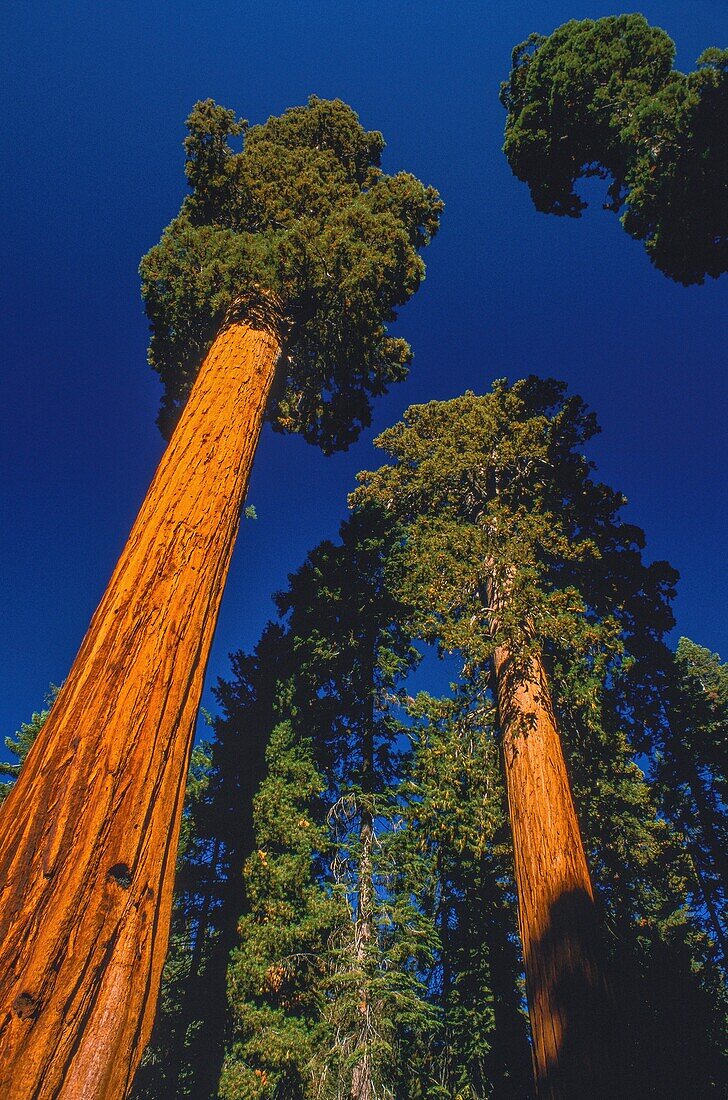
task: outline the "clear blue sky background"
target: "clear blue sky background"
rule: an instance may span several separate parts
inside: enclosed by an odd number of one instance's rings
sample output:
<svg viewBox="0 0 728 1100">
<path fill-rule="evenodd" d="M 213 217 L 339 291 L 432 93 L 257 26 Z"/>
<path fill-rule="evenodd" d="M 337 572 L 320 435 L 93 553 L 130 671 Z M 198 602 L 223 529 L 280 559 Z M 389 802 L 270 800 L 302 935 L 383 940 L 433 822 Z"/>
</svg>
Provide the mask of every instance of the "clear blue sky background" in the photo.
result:
<svg viewBox="0 0 728 1100">
<path fill-rule="evenodd" d="M 147 331 L 138 291 L 137 262 L 176 212 L 183 193 L 183 121 L 195 99 L 211 96 L 255 122 L 305 100 L 310 92 L 351 102 L 366 126 L 384 131 L 387 170 L 408 169 L 440 189 L 447 205 L 441 233 L 427 253 L 428 280 L 396 325 L 416 350 L 411 378 L 378 403 L 373 427 L 350 452 L 327 459 L 300 440 L 264 433 L 249 494 L 260 519 L 243 524 L 209 667 L 205 704 L 214 708 L 208 684 L 228 671 L 227 652 L 253 644 L 272 609 L 270 597 L 315 543 L 336 533 L 356 471 L 379 462 L 370 440 L 413 402 L 487 389 L 493 378 L 535 372 L 563 377 L 597 410 L 604 430 L 593 449 L 602 477 L 628 494 L 630 519 L 646 528 L 650 556 L 669 559 L 681 572 L 678 630 L 728 656 L 724 571 L 726 534 L 726 295 L 728 279 L 685 290 L 663 278 L 599 203 L 579 222 L 535 214 L 526 188 L 513 178 L 500 150 L 504 117 L 497 91 L 508 71 L 511 47 L 534 30 L 547 33 L 565 20 L 619 13 L 620 6 L 576 0 L 436 2 L 325 0 L 263 2 L 40 2 L 6 4 L 0 34 L 3 183 L 1 248 L 3 385 L 0 406 L 0 734 L 10 733 L 40 705 L 48 683 L 65 677 L 164 447 L 154 423 L 160 386 L 145 362 Z M 676 39 L 678 67 L 690 68 L 705 46 L 728 46 L 728 6 L 724 0 L 650 0 L 640 9 Z"/>
</svg>

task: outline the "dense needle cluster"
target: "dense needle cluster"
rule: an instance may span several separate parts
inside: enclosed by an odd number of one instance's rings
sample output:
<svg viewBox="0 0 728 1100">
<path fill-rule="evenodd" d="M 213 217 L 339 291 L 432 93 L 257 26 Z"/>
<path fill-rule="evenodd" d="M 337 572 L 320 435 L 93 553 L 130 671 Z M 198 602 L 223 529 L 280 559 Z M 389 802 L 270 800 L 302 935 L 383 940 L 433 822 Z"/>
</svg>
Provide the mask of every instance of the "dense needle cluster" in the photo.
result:
<svg viewBox="0 0 728 1100">
<path fill-rule="evenodd" d="M 706 275 L 717 277 L 728 269 L 728 152 L 724 135 L 728 127 L 728 51 L 710 47 L 699 56 L 696 70 L 687 74 L 672 69 L 675 47 L 668 35 L 637 14 L 568 22 L 548 36 L 533 34 L 513 50 L 511 75 L 501 88 L 501 99 L 508 112 L 504 149 L 514 174 L 529 185 L 534 204 L 539 211 L 577 217 L 587 204 L 575 187 L 581 177 L 596 176 L 610 180 L 605 207 L 621 214 L 625 231 L 643 242 L 652 262 L 669 277 L 685 284 L 702 283 Z"/>
<path fill-rule="evenodd" d="M 363 130 L 354 111 L 341 101 L 311 98 L 306 106 L 293 108 L 254 127 L 210 100 L 198 103 L 187 120 L 186 173 L 191 190 L 177 216 L 141 263 L 142 291 L 152 330 L 149 359 L 166 387 L 159 422 L 165 436 L 170 433 L 204 355 L 229 312 L 275 326 L 285 346 L 271 419 L 278 430 L 299 432 L 328 452 L 349 445 L 370 421 L 370 400 L 406 376 L 412 350 L 404 339 L 388 335 L 386 326 L 419 286 L 425 271 L 419 252 L 436 232 L 443 205 L 436 191 L 406 172 L 388 175 L 379 168 L 384 142 L 380 132 Z M 231 143 L 241 138 L 242 150 L 235 152 Z"/>
</svg>

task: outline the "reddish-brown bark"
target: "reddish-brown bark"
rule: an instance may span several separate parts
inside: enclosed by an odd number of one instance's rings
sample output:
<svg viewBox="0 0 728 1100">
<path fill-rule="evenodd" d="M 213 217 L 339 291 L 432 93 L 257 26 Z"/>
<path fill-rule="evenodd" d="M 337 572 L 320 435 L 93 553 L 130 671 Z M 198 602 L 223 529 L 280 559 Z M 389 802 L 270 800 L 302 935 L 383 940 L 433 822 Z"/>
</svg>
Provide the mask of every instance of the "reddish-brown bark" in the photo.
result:
<svg viewBox="0 0 728 1100">
<path fill-rule="evenodd" d="M 607 1056 L 606 986 L 599 958 L 597 924 L 593 891 L 545 670 L 540 656 L 532 655 L 525 664 L 515 662 L 505 645 L 493 653 L 518 895 L 519 926 L 524 956 L 527 995 L 532 1034 L 534 1070 L 539 1100 L 576 1100 L 619 1095 L 614 1069 Z"/>
<path fill-rule="evenodd" d="M 115 1100 L 127 1093 L 151 1029 L 167 942 L 175 861 L 186 775 L 206 663 L 255 451 L 279 352 L 278 339 L 267 330 L 233 322 L 220 333 L 203 363 L 180 422 L 165 453 L 121 557 L 64 686 L 0 815 L 0 1096 L 8 1100 Z"/>
</svg>

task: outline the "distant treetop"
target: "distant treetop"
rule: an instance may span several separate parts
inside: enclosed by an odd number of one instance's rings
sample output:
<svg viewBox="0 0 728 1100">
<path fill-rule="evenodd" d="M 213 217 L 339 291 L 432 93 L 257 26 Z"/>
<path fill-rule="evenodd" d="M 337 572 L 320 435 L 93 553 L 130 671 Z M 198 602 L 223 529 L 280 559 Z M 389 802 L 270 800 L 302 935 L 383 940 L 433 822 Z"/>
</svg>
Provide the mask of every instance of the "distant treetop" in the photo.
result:
<svg viewBox="0 0 728 1100">
<path fill-rule="evenodd" d="M 686 74 L 672 69 L 676 46 L 662 29 L 650 26 L 641 14 L 568 22 L 548 36 L 533 34 L 513 50 L 511 75 L 501 88 L 501 101 L 508 111 L 504 149 L 514 174 L 529 185 L 534 204 L 539 211 L 578 217 L 586 205 L 575 189 L 576 180 L 593 175 L 610 180 L 605 208 L 622 213 L 621 222 L 628 233 L 643 242 L 653 264 L 671 278 L 685 284 L 702 283 L 706 275 L 717 277 L 728 269 L 728 50 L 708 49 L 698 59 L 696 71 Z"/>
<path fill-rule="evenodd" d="M 284 360 L 271 419 L 278 430 L 299 432 L 328 452 L 347 447 L 370 421 L 370 400 L 406 376 L 412 353 L 405 340 L 388 336 L 386 326 L 418 287 L 426 271 L 419 252 L 436 232 L 443 205 L 436 191 L 404 172 L 390 177 L 379 169 L 384 142 L 381 133 L 363 130 L 354 111 L 341 101 L 311 97 L 306 106 L 293 108 L 254 127 L 210 99 L 196 104 L 187 120 L 186 173 L 191 190 L 179 213 L 141 263 L 142 291 L 151 328 L 149 360 L 166 387 L 158 420 L 164 435 L 169 435 L 205 354 L 226 317 L 252 315 L 277 328 L 282 339 Z M 230 143 L 240 138 L 240 152 Z"/>
</svg>

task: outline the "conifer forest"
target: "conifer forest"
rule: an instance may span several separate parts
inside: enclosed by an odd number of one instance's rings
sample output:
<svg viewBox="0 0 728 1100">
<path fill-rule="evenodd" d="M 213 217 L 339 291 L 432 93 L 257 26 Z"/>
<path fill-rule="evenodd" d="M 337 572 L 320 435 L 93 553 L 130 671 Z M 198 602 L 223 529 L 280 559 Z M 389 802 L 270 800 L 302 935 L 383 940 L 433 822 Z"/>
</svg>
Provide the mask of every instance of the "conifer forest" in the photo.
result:
<svg viewBox="0 0 728 1100">
<path fill-rule="evenodd" d="M 725 288 L 728 269 L 728 48 L 727 13 L 650 0 L 643 14 L 616 14 L 555 0 L 529 5 L 371 3 L 180 6 L 173 22 L 146 7 L 102 10 L 84 0 L 75 13 L 41 3 L 12 15 L 8 239 L 18 251 L 7 293 L 9 496 L 3 496 L 8 672 L 0 771 L 0 1100 L 722 1100 L 728 1096 L 728 636 L 725 632 Z M 32 220 L 11 188 L 38 173 Z"/>
</svg>

